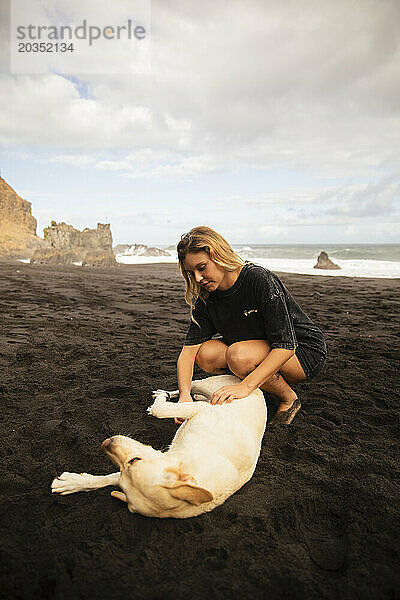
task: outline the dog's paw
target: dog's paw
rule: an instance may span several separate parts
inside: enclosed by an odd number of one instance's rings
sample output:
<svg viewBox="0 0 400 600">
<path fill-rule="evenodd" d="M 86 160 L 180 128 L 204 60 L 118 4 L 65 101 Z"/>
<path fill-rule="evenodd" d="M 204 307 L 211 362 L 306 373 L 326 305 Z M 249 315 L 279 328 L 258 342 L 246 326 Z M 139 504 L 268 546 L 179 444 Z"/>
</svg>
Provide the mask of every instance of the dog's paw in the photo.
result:
<svg viewBox="0 0 400 600">
<path fill-rule="evenodd" d="M 74 473 L 64 472 L 58 477 L 54 479 L 51 485 L 52 493 L 58 493 L 61 495 L 66 495 L 74 493 L 81 491 L 88 491 L 92 489 L 92 486 L 90 484 L 90 480 L 93 476 L 89 474 L 85 473 Z"/>
<path fill-rule="evenodd" d="M 161 413 L 161 410 L 160 410 L 164 403 L 163 401 L 155 401 L 151 406 L 147 408 L 147 411 L 150 415 L 155 417 L 159 417 Z"/>
<path fill-rule="evenodd" d="M 163 390 L 156 390 L 155 392 L 154 390 L 152 396 L 154 400 L 153 404 L 149 407 L 147 408 L 147 412 L 151 415 L 156 417 L 160 415 L 158 413 L 159 411 L 157 409 L 166 403 L 169 399 L 169 393 Z"/>
<path fill-rule="evenodd" d="M 155 401 L 164 401 L 164 402 L 170 399 L 170 393 L 164 390 L 159 389 L 154 391 L 153 390 L 152 396 Z"/>
</svg>

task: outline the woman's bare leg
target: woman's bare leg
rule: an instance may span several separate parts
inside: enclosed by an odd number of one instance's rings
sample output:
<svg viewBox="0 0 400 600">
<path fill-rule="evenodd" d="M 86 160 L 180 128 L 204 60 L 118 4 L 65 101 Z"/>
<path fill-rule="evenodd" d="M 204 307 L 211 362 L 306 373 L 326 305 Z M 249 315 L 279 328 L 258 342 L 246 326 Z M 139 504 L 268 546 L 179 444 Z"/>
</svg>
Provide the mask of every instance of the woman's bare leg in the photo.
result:
<svg viewBox="0 0 400 600">
<path fill-rule="evenodd" d="M 217 375 L 224 374 L 227 368 L 226 353 L 228 346 L 220 340 L 214 339 L 204 342 L 200 347 L 196 356 L 196 362 L 199 367 L 206 372 Z"/>
<path fill-rule="evenodd" d="M 281 368 L 280 371 L 271 376 L 260 388 L 277 397 L 280 401 L 274 421 L 278 422 L 277 414 L 282 413 L 279 418 L 283 423 L 288 424 L 291 422 L 301 406 L 296 393 L 289 384 L 297 383 L 305 380 L 306 376 L 296 356 L 292 356 Z M 250 373 L 264 360 L 271 350 L 270 345 L 264 340 L 247 340 L 249 341 L 237 342 L 229 347 L 226 354 L 228 367 L 238 376 L 243 379 Z"/>
<path fill-rule="evenodd" d="M 196 358 L 197 364 L 208 373 L 221 374 L 228 367 L 237 377 L 244 379 L 250 373 L 264 360 L 271 350 L 270 345 L 264 340 L 250 340 L 234 343 L 229 347 L 220 340 L 209 340 L 201 345 Z M 307 378 L 297 358 L 293 355 L 283 366 L 280 371 L 273 375 L 260 388 L 277 397 L 280 402 L 276 414 L 282 413 L 282 419 L 287 425 L 291 422 L 301 406 L 296 393 L 289 385 L 303 381 Z"/>
</svg>

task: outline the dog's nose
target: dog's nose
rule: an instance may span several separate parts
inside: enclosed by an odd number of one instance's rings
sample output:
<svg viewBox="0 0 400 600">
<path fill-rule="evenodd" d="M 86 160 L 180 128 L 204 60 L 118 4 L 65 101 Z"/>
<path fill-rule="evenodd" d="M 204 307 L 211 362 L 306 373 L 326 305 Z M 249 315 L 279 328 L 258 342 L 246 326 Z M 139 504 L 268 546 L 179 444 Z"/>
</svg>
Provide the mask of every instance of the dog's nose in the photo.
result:
<svg viewBox="0 0 400 600">
<path fill-rule="evenodd" d="M 101 446 L 103 450 L 105 450 L 107 449 L 111 446 L 113 442 L 113 438 L 108 438 L 102 442 Z"/>
</svg>

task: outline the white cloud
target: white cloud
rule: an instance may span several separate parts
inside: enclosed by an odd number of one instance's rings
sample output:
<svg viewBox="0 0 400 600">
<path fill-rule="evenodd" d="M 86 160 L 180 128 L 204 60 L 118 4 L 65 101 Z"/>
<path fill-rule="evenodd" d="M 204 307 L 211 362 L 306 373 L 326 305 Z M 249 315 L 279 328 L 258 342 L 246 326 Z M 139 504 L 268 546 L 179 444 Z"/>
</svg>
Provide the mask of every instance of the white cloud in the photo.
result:
<svg viewBox="0 0 400 600">
<path fill-rule="evenodd" d="M 199 175 L 206 173 L 213 173 L 223 169 L 215 161 L 214 157 L 210 155 L 186 155 L 174 153 L 170 155 L 164 152 L 157 153 L 147 152 L 151 149 L 144 149 L 144 152 L 139 152 L 128 155 L 124 160 L 117 160 L 99 161 L 96 165 L 96 167 L 103 170 L 118 171 L 123 171 L 125 176 L 132 178 L 171 178 L 183 180 L 187 180 Z"/>
<path fill-rule="evenodd" d="M 393 165 L 398 163 L 400 139 L 392 133 L 400 128 L 398 93 L 400 85 L 398 28 L 400 5 L 397 1 L 359 0 L 334 2 L 312 0 L 283 3 L 278 0 L 241 2 L 237 0 L 216 3 L 206 0 L 200 4 L 191 0 L 171 2 L 152 0 L 152 68 L 136 76 L 112 75 L 84 77 L 88 93 L 86 98 L 77 83 L 58 75 L 3 77 L 0 83 L 0 138 L 5 145 L 17 144 L 56 149 L 56 154 L 96 153 L 99 168 L 111 168 L 110 152 L 126 153 L 120 163 L 122 171 L 131 154 L 151 147 L 171 156 L 165 163 L 149 170 L 148 176 L 179 177 L 186 171 L 191 175 L 210 170 L 211 162 L 230 171 L 235 165 L 259 167 L 278 165 L 315 168 L 324 176 L 368 173 L 374 165 Z M 97 19 L 108 18 L 114 9 L 96 3 Z M 81 16 L 76 3 L 71 3 L 71 18 Z M 120 19 L 123 12 L 115 7 L 115 17 Z M 173 162 L 177 152 L 181 153 L 178 162 Z"/>
<path fill-rule="evenodd" d="M 252 207 L 275 207 L 283 208 L 286 212 L 282 213 L 281 221 L 288 225 L 345 224 L 356 219 L 383 217 L 390 215 L 400 215 L 400 187 L 399 174 L 395 173 L 380 178 L 376 181 L 363 184 L 355 184 L 351 183 L 321 188 L 290 189 L 283 192 L 277 192 L 247 199 L 244 203 Z"/>
<path fill-rule="evenodd" d="M 256 207 L 271 206 L 297 205 L 312 204 L 319 201 L 322 196 L 330 192 L 332 192 L 333 188 L 323 187 L 325 188 L 306 188 L 300 189 L 296 188 L 288 189 L 284 191 L 273 192 L 259 196 L 249 198 L 245 200 L 245 204 Z"/>
<path fill-rule="evenodd" d="M 358 231 L 357 227 L 354 225 L 347 225 L 342 232 L 342 236 L 345 237 L 347 237 L 349 239 L 355 239 L 353 238 L 357 235 Z"/>
<path fill-rule="evenodd" d="M 395 222 L 390 222 L 376 223 L 371 231 L 371 236 L 376 236 L 376 235 L 380 237 L 388 243 L 399 243 L 400 237 L 400 218 Z"/>
<path fill-rule="evenodd" d="M 201 218 L 238 240 L 247 241 L 255 236 L 290 240 L 295 234 L 306 241 L 311 232 L 323 236 L 325 231 L 353 231 L 347 235 L 395 240 L 399 215 L 400 109 L 398 90 L 400 86 L 400 38 L 399 34 L 400 4 L 397 0 L 298 0 L 289 3 L 278 0 L 202 0 L 152 0 L 151 50 L 153 62 L 134 75 L 4 75 L 0 77 L 0 146 L 6 151 L 48 162 L 62 176 L 62 166 L 86 168 L 80 176 L 103 182 L 113 181 L 112 191 L 137 201 L 145 188 L 146 210 L 155 216 L 162 201 L 169 201 L 176 232 L 193 224 L 193 206 L 174 193 L 176 181 L 195 182 L 195 199 L 205 190 Z M 99 22 L 126 19 L 132 4 L 127 0 L 108 5 L 93 1 L 91 6 Z M 128 201 L 113 204 L 115 218 L 127 218 L 146 230 L 163 222 L 160 215 L 152 224 L 141 211 L 127 215 Z M 83 19 L 79 2 L 59 3 L 67 19 Z M 205 182 L 214 182 L 213 174 L 232 173 L 232 186 L 220 177 L 214 199 Z M 101 186 L 96 210 L 109 216 L 108 197 Z M 96 55 L 99 64 L 107 60 L 101 47 Z M 161 197 L 159 181 L 165 182 L 166 200 Z M 264 230 L 254 228 L 254 222 L 261 224 Z"/>
<path fill-rule="evenodd" d="M 88 155 L 83 155 L 74 154 L 70 155 L 57 155 L 45 160 L 44 162 L 58 164 L 62 164 L 70 166 L 82 166 L 82 167 L 90 165 L 95 162 L 95 157 Z"/>
<path fill-rule="evenodd" d="M 100 100 L 81 98 L 73 82 L 63 77 L 55 75 L 39 76 L 27 76 L 9 77 L 3 76 L 0 80 L 0 102 L 6 109 L 0 113 L 0 140 L 3 145 L 28 145 L 40 148 L 48 148 L 73 150 L 81 153 L 83 149 L 90 151 L 97 151 L 111 147 L 129 146 L 131 136 L 152 131 L 152 118 L 148 108 L 141 106 L 110 107 Z"/>
<path fill-rule="evenodd" d="M 288 238 L 289 233 L 286 227 L 283 227 L 275 225 L 269 225 L 267 224 L 259 227 L 259 231 L 263 234 L 267 236 L 269 240 L 277 239 L 283 241 Z"/>
<path fill-rule="evenodd" d="M 396 174 L 383 178 L 376 182 L 357 186 L 355 190 L 350 187 L 341 191 L 336 199 L 338 205 L 326 211 L 326 214 L 341 215 L 361 218 L 368 217 L 382 217 L 396 212 L 396 204 L 400 214 L 400 182 L 394 180 L 400 177 Z"/>
</svg>

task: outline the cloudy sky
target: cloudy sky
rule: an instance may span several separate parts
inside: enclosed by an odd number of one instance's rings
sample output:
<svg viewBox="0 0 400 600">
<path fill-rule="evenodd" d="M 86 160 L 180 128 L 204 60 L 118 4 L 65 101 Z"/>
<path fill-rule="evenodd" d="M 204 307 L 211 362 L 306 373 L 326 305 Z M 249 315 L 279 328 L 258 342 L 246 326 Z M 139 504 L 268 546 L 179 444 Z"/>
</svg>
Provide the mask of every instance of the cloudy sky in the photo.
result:
<svg viewBox="0 0 400 600">
<path fill-rule="evenodd" d="M 28 11 L 36 7 L 35 18 L 48 19 L 54 24 L 81 24 L 83 19 L 102 26 L 125 23 L 128 18 L 146 25 L 145 41 L 114 41 L 93 42 L 90 51 L 95 59 L 88 67 L 83 42 L 76 49 L 71 73 L 62 62 L 41 73 L 21 72 L 3 51 L 3 70 L 0 80 L 0 164 L 2 177 L 23 197 L 31 202 L 40 235 L 51 220 L 65 221 L 79 228 L 96 226 L 97 221 L 110 222 L 115 243 L 173 243 L 192 226 L 205 223 L 221 232 L 233 243 L 400 243 L 400 4 L 399 0 L 170 0 L 151 0 L 139 20 L 136 1 L 120 0 L 115 5 L 91 1 L 25 0 Z M 7 2 L 2 2 L 2 31 L 8 27 Z M 130 69 L 124 62 L 131 55 Z"/>
</svg>

